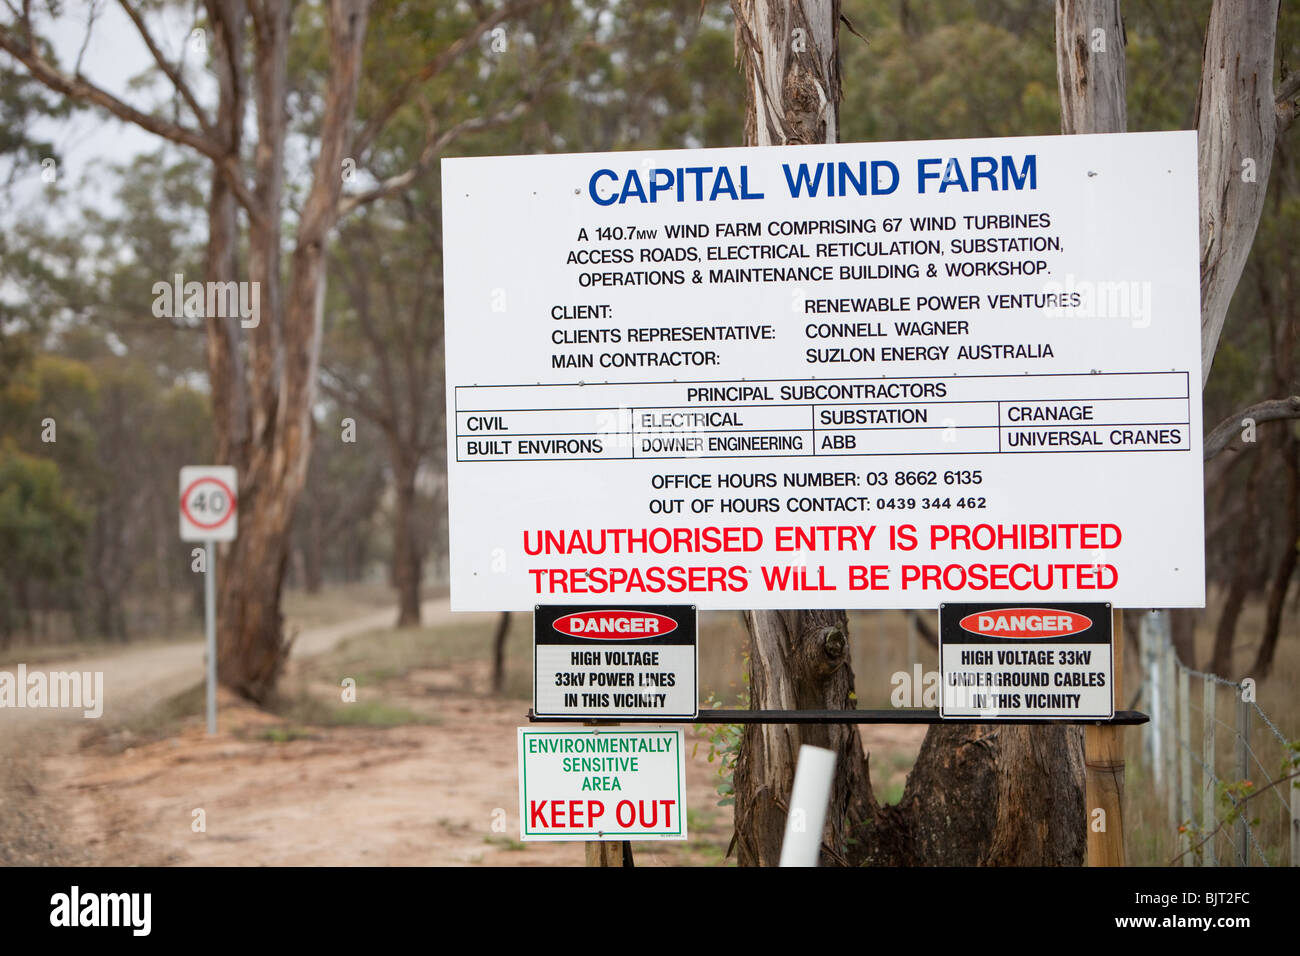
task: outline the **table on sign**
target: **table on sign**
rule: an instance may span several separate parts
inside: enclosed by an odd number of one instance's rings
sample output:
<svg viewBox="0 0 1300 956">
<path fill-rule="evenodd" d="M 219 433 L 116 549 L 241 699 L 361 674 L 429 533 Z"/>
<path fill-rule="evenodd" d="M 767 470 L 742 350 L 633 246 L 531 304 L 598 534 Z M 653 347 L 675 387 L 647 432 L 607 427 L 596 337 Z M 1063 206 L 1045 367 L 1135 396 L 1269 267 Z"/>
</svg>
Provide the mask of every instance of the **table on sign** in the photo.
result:
<svg viewBox="0 0 1300 956">
<path fill-rule="evenodd" d="M 1128 372 L 1116 373 L 985 375 L 901 378 L 459 386 L 454 390 L 458 462 L 767 457 L 823 457 L 937 454 L 1190 451 L 1190 384 L 1185 372 Z"/>
</svg>

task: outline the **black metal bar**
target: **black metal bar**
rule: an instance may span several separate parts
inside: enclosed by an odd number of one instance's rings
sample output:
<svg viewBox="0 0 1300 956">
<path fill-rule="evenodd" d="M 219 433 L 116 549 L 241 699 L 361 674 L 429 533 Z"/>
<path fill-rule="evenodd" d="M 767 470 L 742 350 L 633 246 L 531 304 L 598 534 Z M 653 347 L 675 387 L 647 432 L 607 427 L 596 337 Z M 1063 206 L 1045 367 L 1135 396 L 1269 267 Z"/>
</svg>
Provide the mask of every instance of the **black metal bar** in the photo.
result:
<svg viewBox="0 0 1300 956">
<path fill-rule="evenodd" d="M 640 717 L 625 717 L 613 719 L 615 723 L 777 724 L 823 724 L 836 723 L 918 725 L 945 723 L 1017 724 L 1116 725 L 1139 725 L 1149 722 L 1149 715 L 1139 711 L 1127 710 L 1117 711 L 1111 719 L 1085 718 L 941 718 L 937 709 L 899 708 L 886 710 L 755 710 L 701 709 L 695 719 Z M 527 716 L 529 722 L 584 723 L 588 718 L 574 717 L 537 718 L 530 707 Z"/>
</svg>

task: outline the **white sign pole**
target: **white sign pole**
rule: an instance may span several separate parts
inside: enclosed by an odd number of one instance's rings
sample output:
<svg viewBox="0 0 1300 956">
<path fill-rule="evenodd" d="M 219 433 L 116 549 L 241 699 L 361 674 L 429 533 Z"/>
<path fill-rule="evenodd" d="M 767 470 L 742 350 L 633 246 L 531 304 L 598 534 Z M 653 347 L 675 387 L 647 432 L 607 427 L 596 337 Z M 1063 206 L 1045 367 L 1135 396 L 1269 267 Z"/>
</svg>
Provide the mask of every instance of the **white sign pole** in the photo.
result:
<svg viewBox="0 0 1300 956">
<path fill-rule="evenodd" d="M 179 502 L 180 536 L 183 541 L 203 542 L 205 550 L 205 631 L 207 664 L 206 671 L 206 710 L 208 735 L 217 733 L 216 710 L 217 645 L 216 640 L 216 541 L 234 541 L 237 534 L 237 470 L 230 466 L 185 466 L 180 469 Z"/>
<path fill-rule="evenodd" d="M 217 665 L 215 588 L 216 578 L 216 543 L 210 539 L 205 542 L 206 554 L 205 587 L 205 617 L 207 665 L 206 686 L 207 729 L 210 736 L 217 734 L 216 711 L 216 687 Z"/>
<path fill-rule="evenodd" d="M 826 814 L 830 799 L 836 760 L 834 751 L 802 744 L 800 749 L 779 865 L 783 867 L 814 867 L 818 865 Z"/>
</svg>

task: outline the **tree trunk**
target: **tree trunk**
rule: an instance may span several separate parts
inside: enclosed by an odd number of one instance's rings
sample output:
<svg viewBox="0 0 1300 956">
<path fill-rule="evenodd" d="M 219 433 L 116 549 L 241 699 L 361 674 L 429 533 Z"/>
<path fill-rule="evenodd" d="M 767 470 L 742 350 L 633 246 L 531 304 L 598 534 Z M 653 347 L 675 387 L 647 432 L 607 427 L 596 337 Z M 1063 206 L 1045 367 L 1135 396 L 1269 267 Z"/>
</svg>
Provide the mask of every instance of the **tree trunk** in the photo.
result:
<svg viewBox="0 0 1300 956">
<path fill-rule="evenodd" d="M 171 638 L 175 624 L 175 614 L 173 605 L 174 589 L 174 577 L 173 564 L 169 559 L 168 551 L 171 544 L 169 514 L 156 506 L 153 510 L 155 521 L 154 537 L 158 595 L 161 611 L 160 629 L 162 634 Z"/>
<path fill-rule="evenodd" d="M 294 508 L 305 481 L 312 437 L 311 412 L 316 392 L 325 274 L 325 244 L 337 218 L 344 144 L 355 105 L 366 22 L 366 0 L 332 0 L 329 10 L 330 71 L 311 186 L 302 206 L 283 304 L 278 293 L 279 199 L 284 157 L 288 3 L 269 3 L 258 24 L 257 88 L 260 139 L 255 153 L 256 195 L 276 204 L 265 209 L 268 221 L 250 229 L 250 272 L 268 284 L 271 315 L 263 314 L 250 340 L 251 428 L 246 466 L 240 472 L 240 529 L 220 574 L 218 675 L 223 683 L 259 704 L 271 699 L 290 647 L 283 634 L 280 598 Z M 274 317 L 282 312 L 277 343 Z"/>
<path fill-rule="evenodd" d="M 1272 83 L 1279 0 L 1214 0 L 1207 29 L 1196 115 L 1199 155 L 1201 279 L 1202 379 L 1207 381 L 1227 311 L 1250 252 L 1264 205 L 1279 120 Z"/>
<path fill-rule="evenodd" d="M 955 723 L 931 726 L 899 804 L 881 808 L 870 835 L 865 863 L 892 866 L 1078 865 L 1085 852 L 1085 803 L 1081 781 L 1084 767 L 1083 741 L 1076 728 L 1061 726 L 1037 727 L 1034 735 L 1012 732 L 1026 729 L 1007 725 L 995 727 Z"/>
<path fill-rule="evenodd" d="M 1196 660 L 1195 647 L 1195 626 L 1198 610 L 1189 608 L 1177 608 L 1169 610 L 1172 641 L 1178 660 L 1188 667 L 1195 667 Z"/>
<path fill-rule="evenodd" d="M 1242 515 L 1238 528 L 1238 543 L 1232 575 L 1220 614 L 1209 671 L 1225 677 L 1231 677 L 1233 668 L 1233 648 L 1238 620 L 1251 587 L 1254 558 L 1257 546 L 1257 482 L 1265 456 L 1257 453 L 1252 462 L 1243 497 Z"/>
<path fill-rule="evenodd" d="M 839 68 L 838 46 L 839 0 L 807 0 L 795 4 L 781 0 L 731 0 L 736 19 L 736 54 L 747 88 L 746 145 L 833 143 L 838 140 Z M 849 863 L 849 834 L 869 818 L 874 804 L 859 734 L 855 725 L 748 725 L 735 768 L 736 843 L 740 865 L 777 865 L 799 747 L 805 743 L 833 750 L 837 754 L 836 776 L 824 834 L 823 863 Z M 844 611 L 755 611 L 745 614 L 750 636 L 750 705 L 757 709 L 853 709 L 854 681 L 850 658 L 847 619 Z M 803 43 L 792 42 L 798 29 Z"/>
<path fill-rule="evenodd" d="M 1286 596 L 1300 556 L 1300 444 L 1289 424 L 1280 429 L 1274 444 L 1282 463 L 1287 485 L 1285 518 L 1281 526 L 1281 545 L 1267 600 L 1266 622 L 1252 672 L 1259 681 L 1271 674 Z M 1278 277 L 1280 295 L 1274 297 L 1266 281 L 1260 281 L 1261 303 L 1264 310 L 1277 315 L 1272 334 L 1273 346 L 1274 394 L 1287 394 L 1296 378 L 1297 315 L 1290 274 L 1284 270 Z M 1285 233 L 1280 237 L 1281 261 L 1290 261 L 1291 236 Z M 1281 206 L 1282 197 L 1280 189 L 1275 195 L 1275 208 Z M 1265 451 L 1261 447 L 1255 454 Z"/>
<path fill-rule="evenodd" d="M 395 461 L 395 509 L 393 527 L 393 580 L 399 594 L 399 610 L 398 627 L 419 627 L 421 620 L 420 594 L 422 574 L 422 555 L 416 519 L 416 499 L 414 466 L 404 461 L 400 463 Z M 403 457 L 399 451 L 393 458 Z"/>
<path fill-rule="evenodd" d="M 320 593 L 323 583 L 323 574 L 320 548 L 321 544 L 318 537 L 313 534 L 311 542 L 308 546 L 301 549 L 303 587 L 307 594 L 316 595 Z"/>
<path fill-rule="evenodd" d="M 1283 439 L 1281 453 L 1286 460 L 1288 491 L 1285 526 L 1287 533 L 1268 593 L 1265 625 L 1252 671 L 1253 676 L 1259 681 L 1270 675 L 1279 635 L 1285 598 L 1297 565 L 1297 547 L 1300 542 L 1300 466 L 1297 462 L 1296 440 L 1289 434 Z"/>
<path fill-rule="evenodd" d="M 791 725 L 787 724 L 747 724 L 734 772 L 736 845 L 740 865 L 776 866 L 779 860 L 799 747 L 805 743 L 834 751 L 836 755 L 836 775 L 823 838 L 822 864 L 856 863 L 856 851 L 850 849 L 849 839 L 876 811 L 866 762 L 856 724 Z M 750 704 L 757 709 L 853 709 L 854 676 L 850 661 L 847 619 L 844 611 L 753 611 L 746 614 L 750 637 Z"/>
<path fill-rule="evenodd" d="M 840 0 L 731 0 L 736 22 L 735 51 L 747 89 L 746 146 L 834 143 L 838 141 L 840 88 L 838 41 Z"/>
<path fill-rule="evenodd" d="M 1125 35 L 1117 0 L 1057 0 L 1055 28 L 1058 81 L 1063 134 L 1110 133 L 1127 131 L 1126 104 Z"/>
</svg>

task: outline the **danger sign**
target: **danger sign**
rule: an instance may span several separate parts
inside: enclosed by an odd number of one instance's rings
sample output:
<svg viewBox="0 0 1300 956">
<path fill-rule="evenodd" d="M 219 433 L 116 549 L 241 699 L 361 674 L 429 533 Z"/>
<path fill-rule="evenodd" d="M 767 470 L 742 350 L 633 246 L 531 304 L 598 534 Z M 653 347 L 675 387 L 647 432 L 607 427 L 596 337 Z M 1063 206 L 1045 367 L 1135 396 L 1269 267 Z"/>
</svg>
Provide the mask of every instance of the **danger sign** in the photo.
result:
<svg viewBox="0 0 1300 956">
<path fill-rule="evenodd" d="M 685 840 L 687 836 L 685 796 L 683 734 L 680 729 L 652 728 L 585 728 L 539 729 L 518 727 L 521 837 L 523 841 L 562 840 Z"/>
<path fill-rule="evenodd" d="M 1112 611 L 1110 604 L 1062 604 L 1053 606 L 945 604 L 940 609 L 941 716 L 956 718 L 1026 717 L 1035 718 L 1109 718 L 1113 716 Z"/>
<path fill-rule="evenodd" d="M 237 477 L 235 468 L 227 466 L 185 466 L 180 469 L 179 487 L 180 538 L 185 541 L 230 541 L 235 539 L 237 532 Z"/>
<path fill-rule="evenodd" d="M 693 718 L 698 712 L 697 622 L 696 607 L 688 605 L 631 606 L 537 605 L 534 615 L 534 713 L 540 717 L 634 718 L 638 717 Z"/>
</svg>

